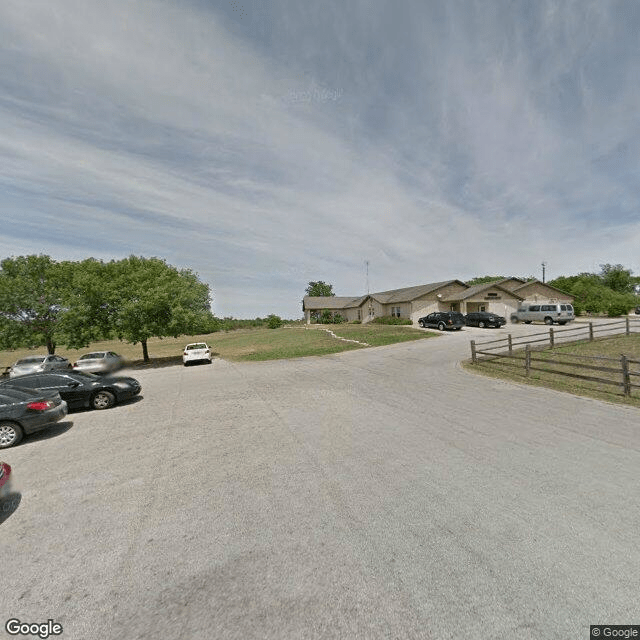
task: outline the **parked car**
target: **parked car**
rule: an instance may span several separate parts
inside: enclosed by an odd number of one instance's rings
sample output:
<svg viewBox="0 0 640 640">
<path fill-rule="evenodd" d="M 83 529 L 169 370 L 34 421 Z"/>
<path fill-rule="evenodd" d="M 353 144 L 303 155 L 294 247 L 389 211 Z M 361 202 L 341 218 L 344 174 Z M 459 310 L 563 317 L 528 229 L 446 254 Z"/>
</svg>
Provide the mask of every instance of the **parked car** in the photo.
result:
<svg viewBox="0 0 640 640">
<path fill-rule="evenodd" d="M 640 315 L 640 306 L 636 306 L 634 312 L 636 315 Z"/>
<path fill-rule="evenodd" d="M 119 355 L 111 351 L 100 351 L 98 352 L 93 352 L 82 355 L 73 365 L 73 370 L 78 371 L 99 374 L 113 373 L 121 369 L 125 363 L 123 358 Z"/>
<path fill-rule="evenodd" d="M 43 429 L 60 420 L 69 413 L 67 403 L 61 399 L 60 393 L 45 393 L 18 387 L 6 381 L 0 387 L 0 449 L 8 448 L 20 442 L 24 435 Z"/>
<path fill-rule="evenodd" d="M 574 310 L 572 305 L 568 303 L 523 303 L 510 317 L 511 322 L 515 324 L 521 321 L 527 324 L 536 321 L 541 321 L 548 325 L 556 323 L 563 325 L 575 319 Z"/>
<path fill-rule="evenodd" d="M 189 363 L 201 361 L 201 362 L 206 361 L 211 364 L 212 360 L 211 351 L 207 343 L 193 343 L 185 346 L 182 357 L 184 366 L 187 366 Z"/>
<path fill-rule="evenodd" d="M 6 382 L 0 382 L 0 394 L 6 385 L 10 385 L 40 392 L 57 392 L 67 403 L 69 408 L 82 407 L 87 407 L 100 410 L 110 408 L 115 404 L 138 395 L 141 391 L 141 384 L 135 378 L 120 376 L 112 376 L 104 377 L 89 373 L 69 371 L 69 372 L 55 372 L 25 375 L 17 379 Z"/>
<path fill-rule="evenodd" d="M 11 466 L 8 464 L 0 461 L 0 501 L 8 495 L 11 491 Z"/>
<path fill-rule="evenodd" d="M 500 328 L 506 324 L 506 318 L 490 312 L 482 311 L 478 312 L 471 312 L 465 315 L 465 321 L 467 326 L 476 326 L 481 328 L 490 327 Z"/>
<path fill-rule="evenodd" d="M 418 320 L 419 325 L 424 328 L 429 327 L 434 327 L 442 331 L 446 329 L 453 330 L 459 330 L 465 326 L 465 320 L 462 313 L 449 311 L 450 312 L 434 312 Z"/>
<path fill-rule="evenodd" d="M 72 366 L 68 359 L 57 355 L 33 355 L 21 359 L 9 368 L 9 377 L 11 378 L 37 372 L 41 372 L 64 369 L 71 369 Z"/>
</svg>

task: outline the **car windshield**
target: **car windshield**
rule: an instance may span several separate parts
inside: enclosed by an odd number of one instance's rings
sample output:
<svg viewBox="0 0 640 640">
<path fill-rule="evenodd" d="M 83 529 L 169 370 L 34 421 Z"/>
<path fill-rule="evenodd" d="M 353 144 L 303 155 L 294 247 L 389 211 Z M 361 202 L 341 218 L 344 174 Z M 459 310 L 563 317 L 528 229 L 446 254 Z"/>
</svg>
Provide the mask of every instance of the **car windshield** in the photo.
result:
<svg viewBox="0 0 640 640">
<path fill-rule="evenodd" d="M 45 356 L 33 356 L 29 357 L 18 360 L 16 364 L 20 365 L 25 364 L 32 364 L 41 363 L 45 360 Z"/>
<path fill-rule="evenodd" d="M 189 345 L 185 348 L 188 350 L 197 349 L 206 349 L 208 345 L 204 344 L 191 344 L 193 345 Z"/>
<path fill-rule="evenodd" d="M 95 359 L 105 358 L 106 354 L 102 352 L 98 352 L 94 353 L 91 353 L 83 355 L 79 360 Z"/>
</svg>

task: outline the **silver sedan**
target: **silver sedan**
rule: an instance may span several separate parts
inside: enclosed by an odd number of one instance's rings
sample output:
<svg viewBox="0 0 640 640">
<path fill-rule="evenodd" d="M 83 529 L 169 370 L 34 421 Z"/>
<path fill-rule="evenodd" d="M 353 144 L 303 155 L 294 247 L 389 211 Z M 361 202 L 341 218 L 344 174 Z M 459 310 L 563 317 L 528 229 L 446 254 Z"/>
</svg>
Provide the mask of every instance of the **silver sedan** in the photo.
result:
<svg viewBox="0 0 640 640">
<path fill-rule="evenodd" d="M 123 358 L 119 355 L 110 351 L 102 351 L 100 352 L 92 352 L 81 356 L 73 365 L 74 370 L 83 372 L 94 373 L 112 373 L 122 368 L 125 363 Z"/>
<path fill-rule="evenodd" d="M 57 355 L 35 355 L 22 358 L 9 368 L 9 376 L 12 378 L 28 374 L 63 369 L 70 369 L 72 366 L 68 359 Z"/>
</svg>

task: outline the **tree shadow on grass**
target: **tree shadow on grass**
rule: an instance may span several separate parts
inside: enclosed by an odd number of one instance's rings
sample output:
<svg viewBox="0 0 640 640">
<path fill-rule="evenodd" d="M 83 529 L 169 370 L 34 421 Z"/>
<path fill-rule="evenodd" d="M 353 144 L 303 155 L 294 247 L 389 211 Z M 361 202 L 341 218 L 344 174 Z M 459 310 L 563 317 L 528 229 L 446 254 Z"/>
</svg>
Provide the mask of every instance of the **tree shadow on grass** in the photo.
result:
<svg viewBox="0 0 640 640">
<path fill-rule="evenodd" d="M 127 363 L 127 368 L 140 370 L 147 369 L 161 368 L 173 366 L 183 366 L 182 355 L 177 356 L 173 355 L 169 356 L 152 358 L 150 362 L 146 363 L 142 359 L 129 361 Z M 220 353 L 212 352 L 211 354 L 212 358 L 220 357 Z"/>
</svg>

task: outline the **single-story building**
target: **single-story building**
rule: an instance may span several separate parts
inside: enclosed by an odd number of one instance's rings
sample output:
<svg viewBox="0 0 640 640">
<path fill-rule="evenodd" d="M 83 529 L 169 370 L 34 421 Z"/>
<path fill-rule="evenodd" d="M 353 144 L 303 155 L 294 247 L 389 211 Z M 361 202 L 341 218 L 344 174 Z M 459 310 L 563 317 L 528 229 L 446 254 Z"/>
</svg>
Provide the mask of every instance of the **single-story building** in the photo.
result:
<svg viewBox="0 0 640 640">
<path fill-rule="evenodd" d="M 519 278 L 507 278 L 498 281 L 471 286 L 458 279 L 368 294 L 358 297 L 339 297 L 335 296 L 319 297 L 306 296 L 303 301 L 303 308 L 307 325 L 311 322 L 312 314 L 317 314 L 325 310 L 340 314 L 346 321 L 359 321 L 366 323 L 380 316 L 391 316 L 411 319 L 415 325 L 419 318 L 435 311 L 459 311 L 465 314 L 472 311 L 489 311 L 509 318 L 510 314 L 524 301 L 573 302 L 573 297 L 551 286 L 536 280 L 526 281 Z"/>
</svg>

